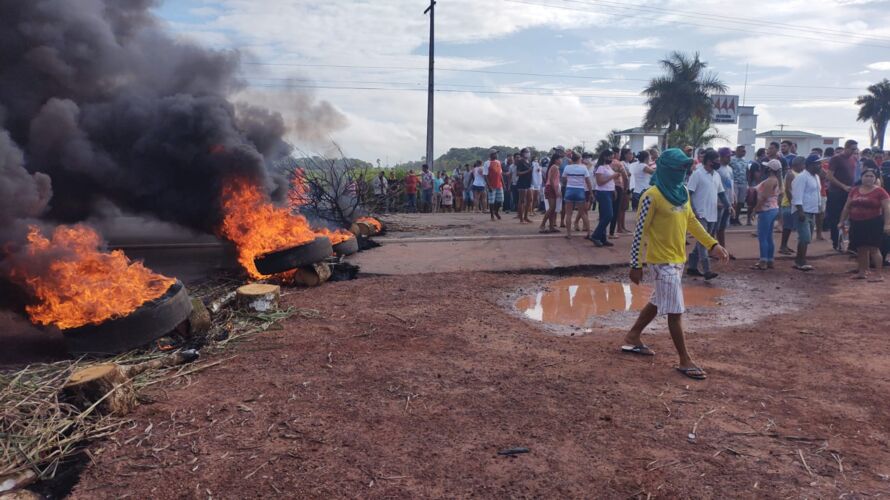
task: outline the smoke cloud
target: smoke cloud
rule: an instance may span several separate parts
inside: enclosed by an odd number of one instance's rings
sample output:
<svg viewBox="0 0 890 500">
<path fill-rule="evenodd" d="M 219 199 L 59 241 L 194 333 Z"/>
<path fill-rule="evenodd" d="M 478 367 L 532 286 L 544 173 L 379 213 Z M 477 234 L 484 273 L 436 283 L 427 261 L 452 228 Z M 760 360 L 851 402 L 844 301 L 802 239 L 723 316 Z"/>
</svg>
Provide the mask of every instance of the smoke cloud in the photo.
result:
<svg viewBox="0 0 890 500">
<path fill-rule="evenodd" d="M 17 146 L 13 143 L 7 131 L 0 129 L 0 244 L 5 241 L 19 241 L 25 234 L 27 221 L 40 215 L 46 210 L 51 194 L 50 178 L 46 175 L 41 173 L 30 174 L 24 167 L 24 156 Z"/>
<path fill-rule="evenodd" d="M 246 88 L 237 76 L 240 58 L 239 52 L 210 50 L 172 38 L 150 11 L 154 0 L 30 0 L 0 2 L 0 15 L 5 29 L 0 30 L 0 217 L 0 222 L 44 215 L 58 222 L 77 222 L 96 214 L 97 206 L 110 201 L 127 212 L 144 213 L 202 231 L 212 232 L 220 222 L 219 197 L 223 185 L 232 177 L 246 178 L 264 187 L 276 199 L 282 199 L 288 183 L 265 168 L 289 154 L 292 148 L 284 139 L 290 124 L 298 135 L 326 134 L 326 128 L 343 127 L 346 119 L 329 104 L 304 96 L 295 97 L 299 107 L 295 124 L 286 123 L 280 114 L 253 105 L 235 104 L 228 98 Z"/>
</svg>

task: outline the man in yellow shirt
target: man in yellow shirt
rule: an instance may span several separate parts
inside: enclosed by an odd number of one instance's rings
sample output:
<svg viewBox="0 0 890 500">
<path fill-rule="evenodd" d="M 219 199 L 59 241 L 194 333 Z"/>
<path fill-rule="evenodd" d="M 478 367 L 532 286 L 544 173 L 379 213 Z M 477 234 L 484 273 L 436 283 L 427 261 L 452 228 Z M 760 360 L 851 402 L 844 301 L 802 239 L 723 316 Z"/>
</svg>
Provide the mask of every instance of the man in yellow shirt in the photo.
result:
<svg viewBox="0 0 890 500">
<path fill-rule="evenodd" d="M 668 149 L 658 158 L 657 167 L 651 181 L 655 188 L 647 190 L 641 199 L 638 211 L 638 220 L 631 248 L 630 280 L 637 285 L 642 281 L 642 262 L 640 255 L 645 245 L 645 260 L 655 284 L 650 301 L 642 310 L 636 322 L 626 336 L 622 352 L 645 355 L 655 355 L 641 340 L 642 331 L 660 314 L 667 314 L 669 331 L 680 358 L 677 370 L 690 378 L 705 379 L 707 374 L 692 361 L 686 347 L 682 324 L 682 315 L 685 311 L 681 281 L 686 260 L 686 235 L 688 231 L 715 257 L 724 262 L 728 261 L 730 255 L 700 224 L 689 203 L 689 194 L 684 184 L 685 177 L 692 165 L 692 160 L 679 149 Z"/>
</svg>

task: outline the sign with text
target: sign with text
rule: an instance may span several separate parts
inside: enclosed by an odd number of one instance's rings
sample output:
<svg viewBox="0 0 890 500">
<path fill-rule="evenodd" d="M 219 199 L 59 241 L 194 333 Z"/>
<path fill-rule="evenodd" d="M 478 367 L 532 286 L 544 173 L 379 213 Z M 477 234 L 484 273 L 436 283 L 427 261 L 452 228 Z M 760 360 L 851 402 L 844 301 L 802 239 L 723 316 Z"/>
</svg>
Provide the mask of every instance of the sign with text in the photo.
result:
<svg viewBox="0 0 890 500">
<path fill-rule="evenodd" d="M 739 97 L 728 95 L 715 95 L 711 97 L 712 105 L 712 115 L 711 119 L 712 123 L 731 124 L 736 124 L 738 121 L 738 105 Z"/>
</svg>

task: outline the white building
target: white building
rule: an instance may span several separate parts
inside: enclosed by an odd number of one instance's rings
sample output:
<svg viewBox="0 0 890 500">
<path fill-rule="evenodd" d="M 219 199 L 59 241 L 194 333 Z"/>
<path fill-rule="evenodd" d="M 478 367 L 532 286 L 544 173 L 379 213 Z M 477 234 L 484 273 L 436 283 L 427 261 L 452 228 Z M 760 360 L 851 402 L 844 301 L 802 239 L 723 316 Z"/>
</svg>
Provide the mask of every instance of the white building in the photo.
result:
<svg viewBox="0 0 890 500">
<path fill-rule="evenodd" d="M 757 139 L 763 139 L 763 144 L 759 147 L 766 147 L 769 143 L 774 142 L 780 143 L 785 139 L 797 144 L 797 153 L 801 155 L 807 155 L 812 149 L 817 147 L 823 150 L 828 147 L 839 148 L 841 137 L 835 137 L 823 136 L 809 132 L 794 130 L 770 130 L 756 135 Z"/>
</svg>

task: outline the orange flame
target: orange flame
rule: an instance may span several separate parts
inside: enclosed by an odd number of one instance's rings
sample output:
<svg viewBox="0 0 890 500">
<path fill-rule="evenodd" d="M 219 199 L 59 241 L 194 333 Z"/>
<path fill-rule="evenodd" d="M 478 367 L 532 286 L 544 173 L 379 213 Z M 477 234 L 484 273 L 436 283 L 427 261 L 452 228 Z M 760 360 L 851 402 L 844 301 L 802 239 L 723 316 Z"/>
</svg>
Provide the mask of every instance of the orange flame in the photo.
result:
<svg viewBox="0 0 890 500">
<path fill-rule="evenodd" d="M 376 232 L 380 232 L 383 227 L 381 223 L 376 219 L 371 217 L 362 217 L 358 219 L 357 218 L 356 222 L 362 222 L 370 225 L 375 228 Z"/>
<path fill-rule="evenodd" d="M 334 231 L 325 228 L 315 230 L 317 235 L 326 237 L 330 239 L 332 245 L 336 245 L 354 237 L 352 233 L 343 229 L 338 229 Z"/>
<path fill-rule="evenodd" d="M 30 226 L 21 266 L 14 264 L 10 274 L 13 281 L 26 287 L 38 302 L 25 307 L 31 321 L 40 325 L 55 325 L 62 330 L 93 324 L 129 314 L 145 303 L 163 296 L 176 280 L 154 273 L 139 262 L 132 262 L 120 249 L 109 252 L 100 251 L 101 239 L 92 228 L 78 226 L 58 226 L 48 240 L 36 226 Z M 49 262 L 38 270 L 36 264 Z"/>
<path fill-rule="evenodd" d="M 258 279 L 265 277 L 255 268 L 254 258 L 262 254 L 277 250 L 298 246 L 313 241 L 316 237 L 305 217 L 291 213 L 288 209 L 274 206 L 267 198 L 261 188 L 239 178 L 223 188 L 222 203 L 224 218 L 220 230 L 221 235 L 234 243 L 238 250 L 238 261 L 251 277 Z"/>
<path fill-rule="evenodd" d="M 306 205 L 309 199 L 309 194 L 308 187 L 305 180 L 305 171 L 301 168 L 297 168 L 291 180 L 291 185 L 288 194 L 288 199 L 289 205 L 293 211 L 298 211 L 300 207 Z"/>
</svg>

